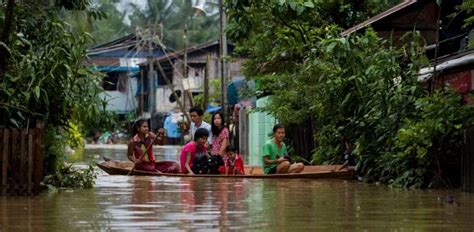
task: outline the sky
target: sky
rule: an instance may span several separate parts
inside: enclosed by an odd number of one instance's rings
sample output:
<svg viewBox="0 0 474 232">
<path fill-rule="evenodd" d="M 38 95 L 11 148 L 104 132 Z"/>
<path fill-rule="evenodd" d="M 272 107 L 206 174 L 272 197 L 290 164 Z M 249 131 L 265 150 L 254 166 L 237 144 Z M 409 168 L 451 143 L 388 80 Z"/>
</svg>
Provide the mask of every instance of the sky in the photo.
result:
<svg viewBox="0 0 474 232">
<path fill-rule="evenodd" d="M 146 5 L 147 1 L 143 0 L 121 0 L 117 7 L 120 11 L 124 11 L 129 3 L 133 3 L 142 7 L 143 9 Z"/>
<path fill-rule="evenodd" d="M 117 5 L 117 9 L 122 12 L 127 10 L 129 4 L 132 3 L 133 3 L 141 7 L 142 9 L 146 7 L 147 1 L 143 0 L 121 0 L 119 4 Z M 129 17 L 130 12 L 128 12 L 124 18 L 124 23 L 128 25 L 130 25 L 130 21 L 128 15 Z"/>
<path fill-rule="evenodd" d="M 129 3 L 133 3 L 141 7 L 142 9 L 146 7 L 148 1 L 144 0 L 120 0 L 120 1 L 117 5 L 117 9 L 122 12 L 127 10 Z M 193 5 L 198 5 L 199 2 L 205 4 L 206 4 L 206 10 L 211 10 L 210 14 L 215 14 L 219 10 L 215 7 L 207 8 L 207 4 L 211 4 L 216 5 L 218 1 L 214 0 L 189 0 L 193 2 Z M 124 16 L 124 22 L 128 25 L 130 25 L 130 21 L 128 17 L 129 13 L 127 13 L 125 18 Z"/>
</svg>

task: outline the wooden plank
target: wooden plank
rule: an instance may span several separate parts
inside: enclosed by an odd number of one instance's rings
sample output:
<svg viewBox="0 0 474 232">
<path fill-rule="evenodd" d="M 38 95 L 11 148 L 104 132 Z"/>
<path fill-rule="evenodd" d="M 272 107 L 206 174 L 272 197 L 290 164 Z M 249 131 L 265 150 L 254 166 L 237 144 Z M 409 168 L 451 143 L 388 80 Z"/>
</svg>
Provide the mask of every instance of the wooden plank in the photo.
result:
<svg viewBox="0 0 474 232">
<path fill-rule="evenodd" d="M 27 162 L 27 153 L 26 155 L 27 150 L 26 143 L 27 135 L 27 131 L 28 130 L 24 129 L 21 131 L 20 142 L 20 167 L 19 165 L 20 173 L 20 181 L 21 185 L 20 187 L 20 191 L 27 193 L 27 182 L 28 184 L 26 177 L 27 170 L 25 170 Z"/>
<path fill-rule="evenodd" d="M 33 195 L 33 191 L 34 185 L 32 176 L 33 174 L 33 147 L 34 143 L 33 140 L 34 130 L 30 130 L 30 132 L 28 135 L 28 140 L 27 159 L 27 165 L 28 163 L 27 172 L 27 191 L 29 195 Z"/>
<path fill-rule="evenodd" d="M 2 160 L 2 180 L 1 186 L 2 184 L 1 193 L 2 195 L 6 195 L 7 193 L 8 171 L 8 167 L 9 159 L 8 161 L 9 145 L 9 138 L 10 134 L 8 129 L 3 129 L 3 141 Z"/>
<path fill-rule="evenodd" d="M 468 192 L 472 191 L 471 187 L 470 172 L 469 168 L 471 165 L 471 161 L 469 157 L 472 153 L 472 143 L 471 145 L 472 139 L 472 130 L 473 129 L 469 128 L 466 131 L 464 149 L 465 151 L 463 155 L 462 166 L 463 164 L 463 190 Z"/>
<path fill-rule="evenodd" d="M 471 185 L 470 175 L 471 176 L 469 168 L 471 165 L 471 161 L 469 158 L 473 151 L 472 152 L 473 145 L 471 144 L 473 139 L 472 133 L 472 129 L 470 129 L 469 128 L 467 137 L 468 136 L 467 150 L 465 155 L 466 159 L 465 166 L 465 173 L 467 188 L 468 191 L 472 191 L 471 187 L 472 183 Z"/>
<path fill-rule="evenodd" d="M 468 191 L 467 188 L 468 187 L 466 175 L 467 173 L 467 168 L 466 170 L 467 164 L 467 154 L 469 150 L 468 146 L 469 146 L 467 142 L 469 138 L 469 130 L 467 129 L 466 128 L 463 132 L 462 154 L 461 159 L 461 186 L 463 191 Z"/>
<path fill-rule="evenodd" d="M 12 128 L 11 152 L 11 162 L 10 171 L 12 175 L 12 180 L 10 184 L 11 188 L 10 187 L 11 192 L 10 195 L 19 195 L 19 187 L 20 183 L 19 179 L 20 173 L 19 167 L 18 144 L 18 138 L 19 134 L 18 130 Z"/>
<path fill-rule="evenodd" d="M 466 192 L 474 192 L 474 169 L 473 171 L 474 165 L 474 160 L 471 155 L 474 155 L 474 128 L 470 127 L 465 130 L 464 139 L 464 143 L 462 159 L 461 161 L 462 165 L 462 190 Z"/>
<path fill-rule="evenodd" d="M 2 186 L 3 174 L 3 146 L 4 148 L 3 139 L 3 133 L 5 129 L 1 128 L 0 129 L 0 196 L 2 196 L 3 184 Z"/>
<path fill-rule="evenodd" d="M 44 125 L 42 124 L 37 124 L 37 127 L 35 131 L 35 145 L 34 150 L 35 148 L 34 159 L 34 172 L 35 180 L 34 178 L 35 183 L 34 190 L 35 188 L 34 194 L 38 194 L 40 189 L 40 184 L 43 179 L 43 141 Z"/>
<path fill-rule="evenodd" d="M 463 172 L 462 176 L 463 180 L 463 190 L 466 191 L 470 192 L 471 191 L 470 187 L 469 170 L 470 163 L 469 156 L 471 154 L 472 148 L 471 144 L 470 144 L 472 140 L 472 130 L 468 128 L 465 133 L 464 149 L 463 160 L 462 158 Z"/>
<path fill-rule="evenodd" d="M 0 208 L 1 206 L 0 212 L 2 216 L 3 217 L 0 217 L 1 220 L 2 218 L 2 221 L 0 225 L 4 228 L 8 228 L 9 226 L 9 221 L 10 221 L 7 216 L 3 216 L 4 215 L 8 215 L 12 212 L 9 212 L 7 209 L 6 197 L 0 197 Z M 0 140 L 0 144 L 2 141 L 4 140 Z M 3 136 L 3 133 L 2 134 Z M 5 230 L 6 232 L 6 229 Z"/>
</svg>

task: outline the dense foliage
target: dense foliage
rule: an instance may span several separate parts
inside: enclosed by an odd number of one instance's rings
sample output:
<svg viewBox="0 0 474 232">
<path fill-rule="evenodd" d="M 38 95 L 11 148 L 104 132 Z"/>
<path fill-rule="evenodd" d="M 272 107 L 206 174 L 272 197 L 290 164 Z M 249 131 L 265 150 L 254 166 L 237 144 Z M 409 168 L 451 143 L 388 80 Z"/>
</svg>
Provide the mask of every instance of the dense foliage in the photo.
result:
<svg viewBox="0 0 474 232">
<path fill-rule="evenodd" d="M 361 17 L 351 18 L 351 14 L 344 13 L 344 24 L 335 19 L 345 1 L 268 1 L 230 1 L 232 35 L 238 42 L 240 51 L 251 57 L 245 66 L 246 76 L 258 80 L 262 91 L 272 94 L 272 101 L 264 110 L 273 114 L 284 124 L 302 123 L 308 120 L 314 121 L 316 125 L 313 132 L 317 147 L 314 152 L 313 163 L 341 163 L 342 140 L 347 139 L 356 145 L 357 169 L 369 182 L 380 182 L 396 186 L 413 187 L 455 186 L 457 181 L 450 172 L 458 169 L 463 125 L 469 125 L 474 118 L 473 109 L 462 104 L 461 97 L 447 89 L 441 89 L 429 94 L 418 80 L 417 73 L 420 67 L 427 64 L 427 60 L 423 55 L 424 42 L 417 33 L 409 33 L 396 43 L 403 47 L 395 47 L 390 43 L 379 38 L 371 29 L 363 35 L 340 36 L 341 29 L 368 16 L 372 13 L 356 8 L 351 1 L 346 4 L 352 13 Z M 330 8 L 335 3 L 339 8 Z M 372 1 L 363 1 L 368 5 Z"/>
<path fill-rule="evenodd" d="M 98 93 L 102 91 L 99 82 L 99 78 L 81 64 L 85 54 L 84 46 L 90 38 L 87 34 L 73 34 L 60 17 L 61 8 L 54 5 L 30 4 L 17 4 L 15 8 L 14 29 L 15 33 L 11 33 L 9 46 L 10 56 L 4 75 L 1 79 L 0 88 L 0 125 L 25 128 L 38 122 L 45 122 L 49 125 L 66 126 L 69 119 L 73 117 L 81 121 L 92 121 L 101 114 L 101 109 L 105 103 L 98 98 Z"/>
<path fill-rule="evenodd" d="M 45 174 L 57 173 L 63 166 L 65 145 L 71 141 L 70 145 L 80 146 L 82 142 L 79 130 L 80 126 L 91 125 L 110 121 L 104 111 L 106 103 L 98 96 L 102 91 L 99 76 L 81 64 L 86 55 L 85 46 L 91 39 L 89 34 L 73 31 L 69 24 L 65 23 L 62 14 L 69 11 L 85 11 L 93 20 L 102 17 L 102 13 L 91 6 L 92 1 L 78 0 L 76 1 L 13 1 L 14 4 L 1 4 L 0 15 L 1 43 L 7 51 L 6 55 L 1 57 L 3 65 L 0 66 L 0 127 L 33 128 L 38 123 L 43 123 L 45 127 L 44 145 L 45 153 Z"/>
<path fill-rule="evenodd" d="M 247 64 L 248 70 L 252 70 L 253 74 L 291 71 L 294 63 L 301 63 L 317 42 L 317 38 L 321 35 L 322 29 L 329 25 L 336 24 L 343 28 L 347 28 L 376 14 L 400 1 L 394 0 L 370 0 L 366 1 L 334 0 L 297 0 L 281 0 L 243 1 L 234 0 L 226 1 L 228 10 L 229 22 L 227 33 L 230 39 L 236 42 L 240 52 L 251 58 Z"/>
</svg>

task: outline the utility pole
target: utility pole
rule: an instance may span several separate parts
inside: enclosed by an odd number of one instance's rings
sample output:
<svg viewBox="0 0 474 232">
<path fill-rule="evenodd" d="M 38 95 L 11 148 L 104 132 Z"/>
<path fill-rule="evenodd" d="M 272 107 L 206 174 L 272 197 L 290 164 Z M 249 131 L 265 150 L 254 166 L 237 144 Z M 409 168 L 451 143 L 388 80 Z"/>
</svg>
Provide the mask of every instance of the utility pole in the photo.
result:
<svg viewBox="0 0 474 232">
<path fill-rule="evenodd" d="M 187 23 L 185 23 L 184 36 L 183 34 L 184 46 L 184 58 L 183 71 L 183 75 L 184 79 L 188 79 L 189 78 L 188 69 L 188 61 L 187 57 L 188 49 L 187 28 Z M 191 91 L 188 89 L 183 91 L 185 91 L 184 97 L 183 95 L 184 101 L 184 105 L 186 105 L 186 95 L 189 100 L 190 106 L 191 107 L 195 106 L 194 105 L 193 97 Z"/>
<path fill-rule="evenodd" d="M 153 53 L 152 55 L 153 50 L 152 48 L 151 33 L 148 42 L 148 66 L 149 64 L 148 71 L 149 91 L 149 99 L 148 103 L 149 107 L 148 107 L 150 115 L 150 131 L 152 128 L 152 121 L 154 109 L 155 96 L 154 91 L 155 93 L 154 78 L 155 74 L 154 76 L 153 57 Z"/>
<path fill-rule="evenodd" d="M 228 122 L 227 101 L 227 82 L 228 77 L 227 72 L 228 72 L 227 67 L 227 49 L 226 26 L 227 22 L 226 13 L 224 7 L 224 0 L 219 0 L 219 4 L 220 26 L 220 50 L 221 84 L 221 108 L 224 115 L 224 122 Z"/>
<path fill-rule="evenodd" d="M 204 87 L 203 100 L 202 109 L 205 110 L 207 109 L 208 102 L 209 96 L 209 73 L 210 67 L 209 69 L 210 57 L 209 53 L 206 57 L 206 63 L 204 77 Z"/>
<path fill-rule="evenodd" d="M 187 22 L 185 22 L 184 29 L 183 39 L 184 41 L 184 54 L 183 71 L 183 81 L 188 78 L 187 61 L 187 49 L 188 45 L 187 38 Z M 183 94 L 184 108 L 186 107 L 186 97 L 188 94 L 188 90 L 184 89 L 185 94 Z M 184 110 L 183 113 L 185 113 Z"/>
</svg>

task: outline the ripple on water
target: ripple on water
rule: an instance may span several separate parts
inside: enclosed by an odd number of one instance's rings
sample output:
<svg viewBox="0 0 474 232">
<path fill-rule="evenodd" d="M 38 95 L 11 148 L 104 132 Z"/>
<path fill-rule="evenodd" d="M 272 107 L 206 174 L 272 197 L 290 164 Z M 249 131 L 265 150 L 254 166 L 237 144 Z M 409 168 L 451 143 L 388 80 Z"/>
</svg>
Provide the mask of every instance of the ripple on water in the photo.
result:
<svg viewBox="0 0 474 232">
<path fill-rule="evenodd" d="M 192 230 L 215 231 L 240 230 L 249 231 L 306 231 L 331 230 L 348 231 L 361 230 L 378 231 L 382 230 L 417 231 L 472 231 L 474 214 L 474 195 L 453 191 L 400 190 L 348 181 L 332 180 L 274 180 L 156 177 L 113 176 L 100 172 L 94 189 L 86 190 L 65 191 L 54 194 L 45 194 L 32 198 L 0 198 L 0 231 L 30 231 L 43 230 L 47 231 L 106 230 L 155 230 L 188 231 Z M 126 149 L 115 149 L 97 153 L 89 153 L 90 157 L 110 153 L 113 159 L 126 159 Z M 448 194 L 454 195 L 457 204 L 444 204 L 442 198 Z M 168 155 L 177 154 L 177 148 L 167 148 Z"/>
</svg>

